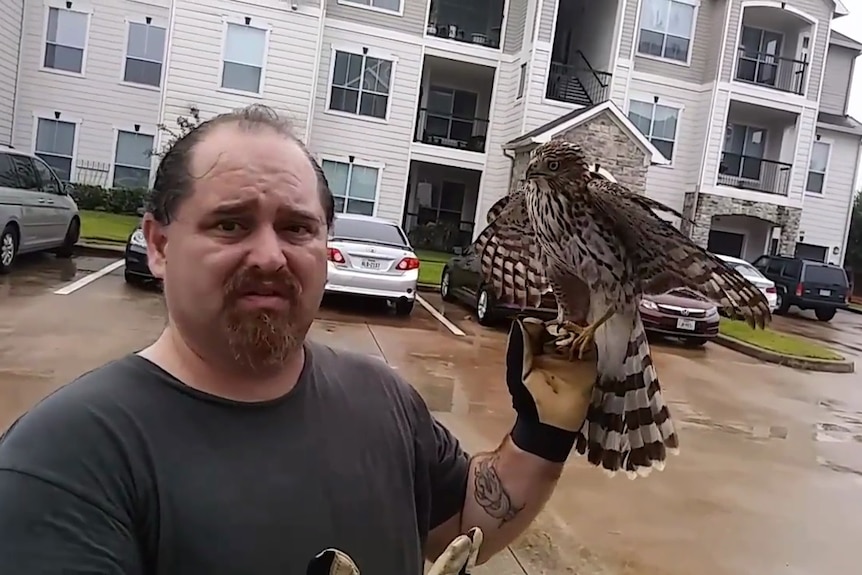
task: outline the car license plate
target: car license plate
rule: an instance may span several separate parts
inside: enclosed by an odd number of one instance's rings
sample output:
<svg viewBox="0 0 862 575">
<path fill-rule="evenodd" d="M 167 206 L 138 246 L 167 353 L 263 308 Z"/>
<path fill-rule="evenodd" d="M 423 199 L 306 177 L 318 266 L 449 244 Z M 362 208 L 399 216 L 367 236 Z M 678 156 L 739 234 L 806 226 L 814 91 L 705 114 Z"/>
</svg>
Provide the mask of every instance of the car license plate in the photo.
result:
<svg viewBox="0 0 862 575">
<path fill-rule="evenodd" d="M 365 269 L 374 270 L 378 270 L 381 268 L 381 264 L 379 260 L 373 259 L 363 259 L 361 265 Z"/>
<path fill-rule="evenodd" d="M 695 330 L 696 324 L 694 320 L 690 319 L 685 319 L 681 318 L 677 320 L 677 328 L 679 329 L 692 331 Z"/>
<path fill-rule="evenodd" d="M 822 296 L 827 297 L 831 296 L 831 290 L 822 289 L 820 290 L 819 291 L 819 295 Z"/>
</svg>

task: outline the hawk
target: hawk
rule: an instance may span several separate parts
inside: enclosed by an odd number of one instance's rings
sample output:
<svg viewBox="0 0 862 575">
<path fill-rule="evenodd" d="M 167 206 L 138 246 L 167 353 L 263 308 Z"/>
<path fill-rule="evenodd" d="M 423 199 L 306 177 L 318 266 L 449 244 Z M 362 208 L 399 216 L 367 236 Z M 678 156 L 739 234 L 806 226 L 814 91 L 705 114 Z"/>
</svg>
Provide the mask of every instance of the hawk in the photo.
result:
<svg viewBox="0 0 862 575">
<path fill-rule="evenodd" d="M 745 320 L 750 326 L 764 328 L 771 319 L 768 303 L 761 291 L 736 271 L 694 243 L 670 223 L 658 216 L 655 211 L 667 212 L 684 219 L 682 215 L 659 202 L 633 192 L 592 172 L 581 146 L 569 142 L 553 140 L 536 148 L 517 190 L 494 203 L 488 215 L 488 224 L 473 243 L 486 282 L 493 288 L 499 301 L 536 308 L 549 284 L 558 303 L 558 318 L 548 326 L 574 335 L 569 358 L 595 344 L 597 377 L 586 419 L 576 441 L 576 451 L 612 475 L 621 470 L 633 478 L 664 467 L 667 452 L 678 452 L 678 437 L 663 398 L 639 312 L 642 294 L 661 294 L 675 288 L 688 288 L 714 301 L 730 318 Z"/>
</svg>

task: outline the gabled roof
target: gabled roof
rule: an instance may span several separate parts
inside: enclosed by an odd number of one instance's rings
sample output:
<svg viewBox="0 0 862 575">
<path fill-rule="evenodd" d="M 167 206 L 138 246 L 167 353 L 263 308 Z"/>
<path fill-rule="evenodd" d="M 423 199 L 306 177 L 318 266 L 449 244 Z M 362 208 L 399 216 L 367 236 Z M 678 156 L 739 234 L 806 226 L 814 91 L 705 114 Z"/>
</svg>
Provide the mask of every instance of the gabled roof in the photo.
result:
<svg viewBox="0 0 862 575">
<path fill-rule="evenodd" d="M 850 115 L 841 115 L 819 112 L 817 118 L 817 124 L 826 128 L 859 136 L 862 136 L 862 124 Z"/>
<path fill-rule="evenodd" d="M 845 4 L 840 0 L 834 0 L 834 15 L 841 16 L 847 15 L 850 13 Z"/>
<path fill-rule="evenodd" d="M 862 43 L 859 42 L 837 31 L 833 30 L 832 29 L 830 37 L 830 44 L 836 45 L 862 52 Z"/>
<path fill-rule="evenodd" d="M 599 104 L 579 109 L 564 115 L 529 132 L 505 144 L 504 149 L 516 149 L 529 145 L 546 143 L 556 136 L 586 122 L 606 111 L 618 125 L 629 134 L 651 159 L 652 164 L 667 165 L 671 163 L 612 101 L 608 100 Z"/>
</svg>

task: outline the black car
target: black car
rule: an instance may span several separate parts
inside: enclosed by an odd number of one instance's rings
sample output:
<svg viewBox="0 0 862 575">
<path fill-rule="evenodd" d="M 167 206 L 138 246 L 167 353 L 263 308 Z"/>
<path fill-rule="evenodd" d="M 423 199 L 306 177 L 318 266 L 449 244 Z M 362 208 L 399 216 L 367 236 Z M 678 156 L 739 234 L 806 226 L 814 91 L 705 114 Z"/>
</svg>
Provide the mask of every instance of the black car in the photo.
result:
<svg viewBox="0 0 862 575">
<path fill-rule="evenodd" d="M 126 242 L 125 251 L 125 265 L 124 276 L 127 283 L 134 285 L 139 285 L 151 283 L 155 283 L 156 279 L 151 272 L 148 266 L 146 241 L 144 235 L 139 225 L 130 235 Z"/>
<path fill-rule="evenodd" d="M 468 305 L 475 311 L 480 325 L 491 325 L 498 319 L 524 313 L 544 319 L 556 318 L 557 312 L 556 302 L 553 292 L 549 290 L 544 296 L 540 308 L 529 308 L 522 310 L 519 306 L 497 302 L 493 290 L 483 282 L 480 266 L 480 260 L 471 249 L 463 255 L 452 257 L 446 264 L 442 272 L 440 288 L 441 297 L 444 301 L 451 302 L 459 301 Z"/>
<path fill-rule="evenodd" d="M 834 317 L 837 310 L 847 308 L 850 297 L 849 283 L 846 272 L 842 267 L 821 262 L 788 257 L 763 255 L 752 263 L 765 276 L 775 282 L 777 294 L 776 314 L 786 313 L 792 305 L 802 310 L 813 309 L 818 320 L 828 322 Z"/>
</svg>

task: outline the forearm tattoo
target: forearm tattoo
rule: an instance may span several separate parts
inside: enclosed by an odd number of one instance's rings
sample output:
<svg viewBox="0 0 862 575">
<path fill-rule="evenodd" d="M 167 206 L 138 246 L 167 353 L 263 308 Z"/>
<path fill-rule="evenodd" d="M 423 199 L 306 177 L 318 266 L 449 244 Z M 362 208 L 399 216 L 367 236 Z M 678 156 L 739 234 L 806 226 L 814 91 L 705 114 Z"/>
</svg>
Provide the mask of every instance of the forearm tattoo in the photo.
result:
<svg viewBox="0 0 862 575">
<path fill-rule="evenodd" d="M 499 458 L 497 454 L 478 455 L 474 469 L 474 496 L 476 501 L 488 515 L 500 521 L 500 526 L 512 520 L 524 509 L 523 505 L 519 507 L 514 505 L 499 476 L 496 467 Z"/>
</svg>

